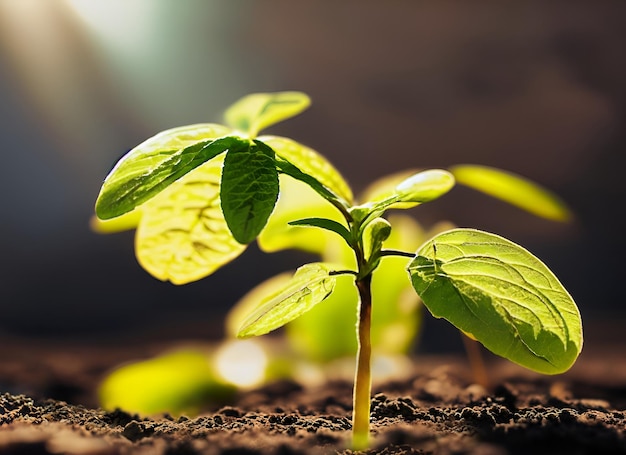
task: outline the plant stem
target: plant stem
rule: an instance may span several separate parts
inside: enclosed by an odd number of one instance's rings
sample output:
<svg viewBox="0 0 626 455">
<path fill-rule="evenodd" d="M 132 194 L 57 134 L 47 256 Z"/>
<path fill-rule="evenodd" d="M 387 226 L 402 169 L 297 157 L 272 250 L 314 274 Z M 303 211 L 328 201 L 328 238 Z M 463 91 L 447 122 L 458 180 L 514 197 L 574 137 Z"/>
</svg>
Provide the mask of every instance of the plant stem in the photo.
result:
<svg viewBox="0 0 626 455">
<path fill-rule="evenodd" d="M 369 441 L 370 408 L 371 392 L 371 349 L 370 334 L 372 301 L 371 294 L 371 284 L 372 276 L 371 272 L 363 277 L 357 278 L 356 283 L 360 299 L 357 326 L 358 349 L 357 356 L 357 362 L 353 395 L 352 450 L 363 450 L 367 449 Z"/>
</svg>

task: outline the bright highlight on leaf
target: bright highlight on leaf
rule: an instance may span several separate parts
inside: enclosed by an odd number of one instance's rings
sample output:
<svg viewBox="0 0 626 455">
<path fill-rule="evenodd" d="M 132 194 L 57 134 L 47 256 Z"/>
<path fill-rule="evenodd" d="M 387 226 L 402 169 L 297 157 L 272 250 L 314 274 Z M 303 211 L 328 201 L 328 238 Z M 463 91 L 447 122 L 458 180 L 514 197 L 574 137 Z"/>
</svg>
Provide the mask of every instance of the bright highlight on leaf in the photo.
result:
<svg viewBox="0 0 626 455">
<path fill-rule="evenodd" d="M 288 118 L 295 116 L 307 108 L 310 104 L 310 99 L 305 93 L 293 92 L 261 93 L 251 94 L 246 96 L 235 103 L 226 111 L 224 117 L 227 124 L 240 131 L 247 134 L 251 138 L 256 137 L 259 131 Z"/>
<path fill-rule="evenodd" d="M 375 194 L 376 199 L 368 201 L 361 205 L 352 208 L 351 212 L 356 219 L 365 220 L 369 220 L 380 216 L 387 210 L 391 208 L 402 209 L 407 209 L 415 206 L 421 203 L 428 202 L 441 197 L 454 187 L 455 181 L 453 175 L 444 170 L 435 169 L 419 172 L 401 181 L 393 188 L 388 188 L 380 187 Z M 385 183 L 393 182 L 393 178 Z"/>
<path fill-rule="evenodd" d="M 571 218 L 571 214 L 565 204 L 554 194 L 537 184 L 512 173 L 490 167 L 474 165 L 458 165 L 450 168 L 450 172 L 455 176 L 457 182 L 507 202 L 538 216 L 557 221 L 567 221 Z"/>
<path fill-rule="evenodd" d="M 574 363 L 582 348 L 582 328 L 580 315 L 572 298 L 555 276 L 542 262 L 522 247 L 497 235 L 470 229 L 455 229 L 436 236 L 421 247 L 408 268 L 415 289 L 433 315 L 444 318 L 479 341 L 491 351 L 525 367 L 546 374 L 563 373 Z"/>
<path fill-rule="evenodd" d="M 331 270 L 329 266 L 323 263 L 311 263 L 303 266 L 298 269 L 291 280 L 284 288 L 263 300 L 260 304 L 243 322 L 237 335 L 239 337 L 245 337 L 261 335 L 269 332 L 282 326 L 306 312 L 322 301 L 332 293 L 335 283 L 335 277 L 329 274 Z"/>
</svg>

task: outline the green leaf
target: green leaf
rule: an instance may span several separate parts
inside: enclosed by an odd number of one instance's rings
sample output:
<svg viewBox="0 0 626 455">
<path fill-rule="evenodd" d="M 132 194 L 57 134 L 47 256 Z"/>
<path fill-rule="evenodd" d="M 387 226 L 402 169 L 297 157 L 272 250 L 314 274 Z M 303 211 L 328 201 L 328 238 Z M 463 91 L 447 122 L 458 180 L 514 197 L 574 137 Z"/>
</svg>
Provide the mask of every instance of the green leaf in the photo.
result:
<svg viewBox="0 0 626 455">
<path fill-rule="evenodd" d="M 269 93 L 258 93 L 247 95 L 228 108 L 224 116 L 227 124 L 253 138 L 263 129 L 298 114 L 307 108 L 310 104 L 310 98 L 305 94 L 300 92 L 290 91 L 285 92 Z"/>
<path fill-rule="evenodd" d="M 261 142 L 254 142 L 243 148 L 234 148 L 227 153 L 222 172 L 220 194 L 222 210 L 228 226 L 236 240 L 244 245 L 254 240 L 264 227 L 276 204 L 279 191 L 279 183 L 274 151 Z"/>
<path fill-rule="evenodd" d="M 352 241 L 350 232 L 345 226 L 338 222 L 330 219 L 313 217 L 314 218 L 307 218 L 294 221 L 291 221 L 287 224 L 294 226 L 308 226 L 321 228 L 338 234 L 345 240 L 348 245 L 350 245 Z"/>
<path fill-rule="evenodd" d="M 265 334 L 282 326 L 310 310 L 329 296 L 334 288 L 336 278 L 330 274 L 330 267 L 323 263 L 311 263 L 300 267 L 286 286 L 261 301 L 259 305 L 243 322 L 236 336 L 243 337 L 256 336 Z"/>
<path fill-rule="evenodd" d="M 145 270 L 158 279 L 180 285 L 198 280 L 211 274 L 240 255 L 247 248 L 234 239 L 226 223 L 221 208 L 219 195 L 221 174 L 224 155 L 220 155 L 195 169 L 168 187 L 141 207 L 141 216 L 135 238 L 135 249 L 137 260 Z"/>
<path fill-rule="evenodd" d="M 420 247 L 408 268 L 413 286 L 433 316 L 445 318 L 458 328 L 476 339 L 493 352 L 525 367 L 546 374 L 554 374 L 566 371 L 574 363 L 582 348 L 582 325 L 578 309 L 572 298 L 555 276 L 542 262 L 522 247 L 497 235 L 470 229 L 454 229 L 438 235 Z"/>
<path fill-rule="evenodd" d="M 103 184 L 97 200 L 95 210 L 98 217 L 102 219 L 110 219 L 124 214 L 141 205 L 175 181 L 200 165 L 232 147 L 238 146 L 243 142 L 239 137 L 229 136 L 216 139 L 199 140 L 179 148 L 186 140 L 177 137 L 178 129 L 162 133 L 166 137 L 162 138 L 158 135 L 133 149 L 120 160 L 106 178 Z M 224 131 L 222 126 L 215 131 Z"/>
<path fill-rule="evenodd" d="M 556 195 L 539 185 L 515 174 L 494 168 L 475 165 L 457 165 L 449 169 L 459 183 L 489 195 L 500 199 L 538 216 L 557 221 L 568 221 L 572 216 L 568 208 Z"/>
</svg>

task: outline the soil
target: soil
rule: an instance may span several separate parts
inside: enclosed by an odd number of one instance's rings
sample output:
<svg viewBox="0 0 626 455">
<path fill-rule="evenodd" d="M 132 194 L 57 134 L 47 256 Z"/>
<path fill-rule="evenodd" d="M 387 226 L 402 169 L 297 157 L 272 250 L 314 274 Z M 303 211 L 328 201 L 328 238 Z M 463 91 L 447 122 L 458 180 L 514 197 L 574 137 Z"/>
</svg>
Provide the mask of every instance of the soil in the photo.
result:
<svg viewBox="0 0 626 455">
<path fill-rule="evenodd" d="M 131 414 L 122 410 L 106 411 L 99 408 L 94 394 L 95 385 L 112 366 L 125 360 L 153 355 L 164 349 L 161 345 L 111 347 L 40 344 L 19 340 L 5 340 L 0 351 L 0 416 L 0 454 L 82 454 L 99 455 L 132 454 L 168 455 L 223 454 L 349 454 L 352 381 L 338 380 L 312 387 L 285 380 L 270 383 L 260 388 L 240 394 L 231 402 L 194 416 L 173 417 L 166 415 L 149 418 Z M 550 377 L 534 374 L 502 360 L 488 357 L 491 386 L 487 388 L 473 383 L 466 359 L 463 355 L 416 355 L 413 370 L 401 378 L 375 384 L 373 389 L 371 454 L 626 454 L 626 366 L 622 353 L 615 349 L 589 349 L 567 374 Z"/>
</svg>

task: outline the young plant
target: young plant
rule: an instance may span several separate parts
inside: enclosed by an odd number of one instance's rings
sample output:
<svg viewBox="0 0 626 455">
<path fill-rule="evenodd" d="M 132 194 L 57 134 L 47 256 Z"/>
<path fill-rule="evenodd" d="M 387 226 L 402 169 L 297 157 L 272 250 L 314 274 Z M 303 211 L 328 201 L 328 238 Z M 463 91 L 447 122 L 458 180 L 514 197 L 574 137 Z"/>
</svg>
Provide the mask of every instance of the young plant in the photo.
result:
<svg viewBox="0 0 626 455">
<path fill-rule="evenodd" d="M 291 227 L 319 229 L 334 234 L 353 254 L 353 268 L 318 262 L 301 266 L 284 286 L 258 303 L 239 327 L 238 337 L 263 335 L 299 317 L 333 294 L 338 280 L 349 279 L 358 293 L 357 326 L 358 345 L 353 408 L 353 449 L 368 447 L 371 379 L 371 353 L 372 279 L 383 261 L 390 257 L 405 258 L 407 279 L 433 316 L 445 319 L 495 353 L 532 370 L 547 374 L 564 373 L 574 362 L 582 349 L 582 330 L 579 312 L 571 296 L 549 269 L 526 249 L 500 236 L 474 229 L 456 228 L 438 234 L 418 247 L 416 252 L 384 247 L 392 232 L 392 224 L 384 217 L 390 209 L 408 209 L 444 196 L 458 182 L 503 199 L 543 216 L 557 219 L 567 217 L 567 211 L 550 194 L 530 182 L 500 170 L 470 165 L 416 172 L 372 194 L 362 204 L 355 201 L 345 180 L 320 153 L 285 137 L 257 135 L 263 128 L 301 112 L 310 104 L 307 96 L 297 91 L 248 95 L 225 111 L 226 126 L 214 124 L 191 125 L 164 131 L 140 144 L 120 160 L 106 178 L 96 203 L 96 215 L 104 221 L 99 227 L 112 230 L 137 225 L 136 252 L 140 264 L 157 278 L 180 284 L 203 278 L 236 257 L 259 236 L 272 238 L 270 219 L 281 193 L 281 181 L 287 177 L 306 184 L 333 209 L 328 216 L 307 216 L 288 221 Z"/>
</svg>

